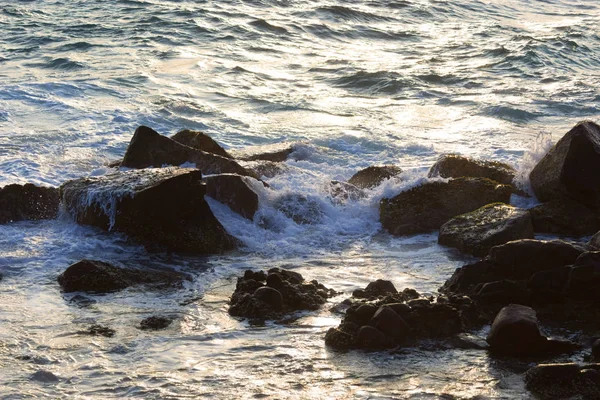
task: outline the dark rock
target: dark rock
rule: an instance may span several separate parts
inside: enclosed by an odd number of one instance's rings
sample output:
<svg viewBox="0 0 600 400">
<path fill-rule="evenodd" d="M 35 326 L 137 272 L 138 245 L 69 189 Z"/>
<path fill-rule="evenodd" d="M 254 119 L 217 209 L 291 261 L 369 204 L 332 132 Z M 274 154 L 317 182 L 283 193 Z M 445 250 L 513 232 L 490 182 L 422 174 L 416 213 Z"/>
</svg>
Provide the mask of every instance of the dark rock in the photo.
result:
<svg viewBox="0 0 600 400">
<path fill-rule="evenodd" d="M 540 333 L 536 312 L 532 308 L 525 306 L 512 304 L 503 308 L 498 314 L 494 320 L 489 334 L 486 340 L 490 345 L 490 350 L 494 353 L 499 355 L 516 356 L 535 356 L 544 353 L 548 348 L 548 339 Z"/>
<path fill-rule="evenodd" d="M 583 253 L 578 257 L 570 271 L 565 288 L 565 293 L 568 297 L 586 300 L 589 302 L 600 300 L 600 294 L 597 289 L 600 284 L 600 252 L 594 251 Z"/>
<path fill-rule="evenodd" d="M 582 395 L 584 399 L 598 399 L 600 391 L 600 375 L 598 371 L 600 364 L 593 364 L 585 366 L 581 366 L 573 363 L 568 364 L 541 364 L 528 370 L 525 375 L 526 388 L 544 400 L 564 399 Z"/>
<path fill-rule="evenodd" d="M 373 304 L 365 303 L 367 304 L 358 304 L 353 307 L 347 308 L 345 320 L 347 322 L 353 322 L 359 324 L 359 326 L 365 325 L 369 323 L 379 308 Z"/>
<path fill-rule="evenodd" d="M 169 165 L 178 166 L 187 163 L 192 163 L 205 174 L 210 174 L 233 173 L 246 176 L 252 176 L 252 174 L 233 160 L 214 154 L 192 148 L 181 144 L 167 137 L 160 134 L 148 127 L 140 126 L 136 130 L 127 149 L 121 165 L 122 167 L 135 168 L 161 167 L 165 165 Z"/>
<path fill-rule="evenodd" d="M 327 332 L 325 336 L 325 341 L 326 345 L 336 350 L 346 350 L 352 348 L 355 342 L 355 337 L 348 333 L 336 328 L 330 328 Z"/>
<path fill-rule="evenodd" d="M 56 383 L 60 381 L 60 378 L 59 378 L 54 374 L 52 372 L 43 370 L 38 370 L 40 371 L 37 371 L 31 375 L 30 380 L 31 380 L 43 383 Z"/>
<path fill-rule="evenodd" d="M 67 209 L 78 223 L 97 226 L 106 230 L 112 230 L 124 233 L 150 246 L 162 246 L 168 250 L 206 254 L 221 253 L 236 247 L 236 240 L 230 236 L 215 217 L 204 199 L 206 187 L 201 181 L 202 177 L 200 170 L 173 167 L 171 168 L 133 170 L 112 173 L 104 176 L 77 179 L 63 184 L 60 189 L 62 198 Z"/>
<path fill-rule="evenodd" d="M 0 223 L 5 223 L 23 220 L 32 220 L 55 219 L 58 213 L 60 200 L 58 189 L 46 187 L 39 187 L 32 184 L 19 185 L 15 184 L 11 184 L 0 189 Z"/>
<path fill-rule="evenodd" d="M 464 252 L 479 256 L 485 256 L 493 246 L 500 245 L 517 239 L 529 239 L 534 237 L 530 214 L 526 211 L 503 203 L 493 203 L 480 208 L 474 211 L 454 217 L 441 226 L 438 239 L 439 244 L 455 247 Z"/>
<path fill-rule="evenodd" d="M 560 199 L 541 204 L 529 210 L 532 218 L 533 228 L 536 233 L 549 233 L 576 236 L 592 235 L 600 229 L 600 214 L 593 210 L 575 201 L 564 199 Z"/>
<path fill-rule="evenodd" d="M 181 273 L 160 271 L 126 269 L 117 267 L 101 261 L 83 260 L 68 267 L 62 274 L 58 276 L 57 280 L 64 292 L 77 292 L 75 291 L 102 293 L 111 292 L 121 290 L 134 285 L 144 284 L 161 287 L 166 287 L 179 286 L 187 277 Z"/>
<path fill-rule="evenodd" d="M 579 123 L 561 138 L 536 165 L 530 174 L 530 180 L 533 191 L 539 200 L 544 202 L 566 197 L 574 199 L 587 206 L 594 209 L 600 208 L 600 176 L 597 172 L 600 167 L 600 127 L 591 121 L 585 121 Z"/>
<path fill-rule="evenodd" d="M 161 330 L 166 328 L 175 320 L 171 317 L 159 316 L 152 316 L 147 318 L 146 318 L 140 322 L 140 330 Z"/>
<path fill-rule="evenodd" d="M 588 244 L 588 248 L 591 250 L 593 250 L 600 251 L 600 231 L 593 235 Z"/>
<path fill-rule="evenodd" d="M 376 328 L 368 325 L 364 325 L 359 329 L 356 341 L 356 345 L 358 348 L 374 350 L 383 349 L 389 346 L 389 340 L 387 336 L 382 332 Z"/>
<path fill-rule="evenodd" d="M 357 201 L 366 196 L 365 192 L 352 184 L 346 182 L 336 181 L 331 181 L 328 188 L 329 195 L 334 203 L 343 203 L 349 201 Z"/>
<path fill-rule="evenodd" d="M 239 150 L 233 151 L 232 153 L 235 158 L 244 161 L 262 161 L 281 162 L 286 161 L 289 156 L 296 150 L 296 143 L 284 143 L 282 144 L 275 144 L 259 146 L 254 146 Z"/>
<path fill-rule="evenodd" d="M 233 158 L 227 151 L 208 135 L 200 131 L 182 130 L 174 135 L 171 139 L 181 144 L 195 149 L 214 154 L 227 158 Z"/>
<path fill-rule="evenodd" d="M 229 206 L 232 210 L 248 219 L 252 219 L 258 208 L 259 204 L 259 199 L 257 194 L 253 188 L 253 181 L 260 183 L 252 178 L 235 174 L 221 174 L 209 176 L 204 178 L 206 184 L 206 195 L 220 202 Z"/>
<path fill-rule="evenodd" d="M 455 216 L 475 210 L 487 204 L 499 202 L 509 203 L 511 190 L 509 186 L 499 184 L 486 178 L 458 178 L 445 182 L 429 182 L 401 193 L 390 199 L 382 199 L 380 205 L 380 219 L 384 228 L 392 234 L 397 235 L 405 235 L 429 232 L 438 229 L 446 222 Z"/>
<path fill-rule="evenodd" d="M 76 294 L 76 295 L 72 297 L 69 299 L 69 303 L 73 303 L 79 307 L 85 308 L 97 303 L 97 301 L 96 300 L 89 297 L 80 295 L 81 294 Z"/>
<path fill-rule="evenodd" d="M 285 164 L 280 162 L 266 161 L 253 161 L 251 162 L 244 162 L 243 166 L 248 170 L 255 176 L 259 178 L 272 178 L 283 173 L 287 172 L 290 168 Z"/>
<path fill-rule="evenodd" d="M 272 288 L 277 289 L 283 287 L 283 283 L 284 281 L 280 274 L 276 273 L 272 273 L 267 276 L 266 281 L 266 285 Z"/>
<path fill-rule="evenodd" d="M 592 345 L 591 354 L 593 360 L 596 361 L 600 360 L 600 339 L 596 339 L 593 343 Z"/>
<path fill-rule="evenodd" d="M 430 178 L 439 176 L 445 178 L 474 177 L 487 178 L 500 183 L 508 185 L 512 185 L 515 176 L 515 172 L 514 168 L 507 164 L 495 161 L 478 160 L 454 154 L 441 155 L 437 162 L 433 165 L 428 174 Z"/>
<path fill-rule="evenodd" d="M 508 304 L 513 304 L 530 305 L 530 295 L 527 289 L 527 281 L 523 280 L 519 281 L 509 280 L 502 280 L 483 284 L 476 294 L 475 297 L 478 301 L 487 305 L 500 305 L 500 308 Z"/>
<path fill-rule="evenodd" d="M 371 324 L 380 331 L 397 341 L 401 342 L 411 335 L 411 329 L 407 322 L 390 307 L 384 305 L 379 308 L 372 318 Z"/>
<path fill-rule="evenodd" d="M 569 266 L 564 266 L 538 272 L 531 276 L 528 286 L 539 303 L 540 299 L 542 303 L 555 302 L 561 301 L 565 290 L 568 283 L 572 268 Z"/>
<path fill-rule="evenodd" d="M 279 291 L 271 287 L 267 286 L 263 286 L 256 289 L 254 293 L 254 297 L 264 303 L 270 308 L 276 311 L 280 311 L 283 307 L 283 297 Z"/>
<path fill-rule="evenodd" d="M 357 172 L 347 182 L 361 189 L 370 189 L 379 186 L 383 181 L 399 175 L 402 173 L 402 169 L 393 165 L 384 165 L 382 166 L 371 166 Z"/>
<path fill-rule="evenodd" d="M 298 224 L 304 225 L 313 224 L 317 224 L 321 222 L 324 216 L 324 212 L 318 197 L 308 196 L 300 194 L 292 194 L 285 194 L 276 200 L 274 206 L 285 215 Z"/>
<path fill-rule="evenodd" d="M 391 281 L 383 280 L 379 279 L 369 283 L 365 289 L 358 289 L 353 292 L 353 297 L 358 298 L 362 298 L 373 299 L 384 296 L 388 294 L 394 294 L 398 293 L 397 289 L 396 289 Z"/>
<path fill-rule="evenodd" d="M 95 336 L 103 336 L 109 338 L 114 336 L 116 332 L 115 330 L 109 327 L 104 326 L 95 324 L 96 325 L 93 325 L 89 328 L 87 330 L 78 332 L 80 334 Z"/>
</svg>

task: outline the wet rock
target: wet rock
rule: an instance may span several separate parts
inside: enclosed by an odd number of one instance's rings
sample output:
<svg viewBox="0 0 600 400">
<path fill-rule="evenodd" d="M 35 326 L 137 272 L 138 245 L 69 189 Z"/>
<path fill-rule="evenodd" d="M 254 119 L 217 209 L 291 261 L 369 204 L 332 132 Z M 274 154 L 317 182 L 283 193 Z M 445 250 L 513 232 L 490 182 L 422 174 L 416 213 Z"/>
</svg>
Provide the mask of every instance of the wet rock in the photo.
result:
<svg viewBox="0 0 600 400">
<path fill-rule="evenodd" d="M 229 206 L 232 210 L 246 218 L 251 220 L 258 209 L 259 203 L 259 199 L 257 193 L 253 188 L 253 184 L 252 180 L 258 183 L 254 178 L 247 177 L 235 174 L 221 174 L 209 176 L 204 178 L 206 185 L 206 195 L 220 202 Z"/>
<path fill-rule="evenodd" d="M 349 201 L 357 201 L 366 196 L 365 192 L 352 184 L 346 182 L 336 181 L 331 181 L 328 187 L 329 196 L 333 201 L 335 203 L 343 203 Z"/>
<path fill-rule="evenodd" d="M 77 294 L 69 299 L 69 303 L 72 303 L 78 306 L 83 308 L 88 307 L 96 303 L 97 303 L 97 301 L 88 297 Z"/>
<path fill-rule="evenodd" d="M 548 152 L 533 169 L 529 176 L 532 188 L 538 199 L 544 202 L 564 198 L 571 198 L 591 208 L 596 209 L 600 208 L 600 176 L 597 172 L 600 167 L 600 127 L 591 121 L 585 121 L 579 123 L 562 137 Z"/>
<path fill-rule="evenodd" d="M 58 213 L 60 198 L 58 189 L 46 187 L 39 187 L 32 184 L 19 185 L 15 184 L 11 184 L 0 188 L 0 224 L 24 220 L 32 220 L 55 219 Z"/>
<path fill-rule="evenodd" d="M 327 288 L 316 281 L 306 282 L 302 276 L 295 272 L 272 267 L 266 275 L 262 272 L 246 271 L 243 277 L 238 278 L 235 290 L 230 301 L 229 315 L 243 317 L 257 320 L 280 319 L 286 314 L 302 310 L 315 310 L 327 302 L 327 298 L 334 296 L 336 292 Z"/>
<path fill-rule="evenodd" d="M 393 165 L 384 165 L 382 166 L 371 166 L 357 172 L 347 182 L 361 189 L 371 189 L 380 185 L 383 181 L 399 175 L 402 173 L 402 169 Z"/>
<path fill-rule="evenodd" d="M 396 289 L 391 281 L 383 280 L 379 279 L 369 283 L 365 289 L 358 289 L 353 292 L 352 296 L 356 298 L 360 298 L 375 299 L 390 294 L 394 294 L 398 293 L 397 289 Z"/>
<path fill-rule="evenodd" d="M 140 322 L 140 330 L 160 330 L 165 329 L 173 323 L 174 318 L 165 316 L 153 316 L 146 318 Z"/>
<path fill-rule="evenodd" d="M 591 352 L 591 356 L 592 360 L 596 361 L 600 361 L 600 339 L 596 339 L 593 343 L 592 345 Z"/>
<path fill-rule="evenodd" d="M 530 305 L 530 294 L 527 287 L 527 280 L 501 280 L 486 283 L 480 286 L 474 297 L 477 301 L 493 308 L 499 310 L 504 306 L 511 303 L 525 305 Z"/>
<path fill-rule="evenodd" d="M 171 139 L 181 144 L 195 149 L 214 154 L 227 158 L 233 158 L 227 151 L 208 135 L 200 131 L 182 130 L 171 137 Z"/>
<path fill-rule="evenodd" d="M 44 383 L 58 383 L 60 380 L 60 378 L 56 376 L 56 375 L 49 371 L 41 370 L 34 372 L 30 377 L 30 380 L 39 382 Z"/>
<path fill-rule="evenodd" d="M 115 330 L 109 327 L 104 326 L 96 324 L 88 328 L 87 330 L 78 332 L 80 334 L 95 336 L 103 336 L 109 338 L 114 336 L 116 332 Z"/>
<path fill-rule="evenodd" d="M 380 219 L 383 226 L 390 233 L 396 235 L 405 235 L 429 232 L 438 229 L 451 218 L 461 214 L 473 211 L 488 204 L 500 202 L 509 203 L 511 191 L 509 186 L 500 184 L 485 178 L 458 178 L 445 182 L 429 182 L 401 193 L 390 199 L 382 199 L 380 205 Z"/>
<path fill-rule="evenodd" d="M 390 307 L 384 305 L 379 308 L 372 318 L 371 322 L 374 327 L 388 336 L 399 342 L 401 342 L 411 335 L 411 329 L 408 323 Z"/>
<path fill-rule="evenodd" d="M 179 286 L 186 277 L 185 275 L 173 271 L 169 272 L 162 271 L 140 270 L 127 269 L 114 266 L 105 262 L 90 260 L 82 260 L 68 267 L 62 274 L 58 276 L 57 280 L 64 292 L 75 292 L 79 291 L 83 292 L 106 293 L 121 290 L 131 286 L 143 284 L 160 287 L 168 287 Z"/>
<path fill-rule="evenodd" d="M 600 229 L 600 214 L 593 210 L 575 201 L 565 199 L 561 200 L 556 200 L 541 204 L 529 210 L 532 218 L 533 228 L 536 233 L 549 233 L 576 236 L 592 235 Z"/>
<path fill-rule="evenodd" d="M 531 276 L 528 286 L 531 291 L 533 296 L 535 296 L 535 301 L 546 304 L 550 302 L 558 302 L 562 300 L 565 289 L 568 283 L 572 268 L 569 266 L 564 266 L 538 272 Z"/>
<path fill-rule="evenodd" d="M 277 144 L 258 146 L 254 146 L 239 150 L 233 151 L 232 153 L 235 158 L 244 161 L 262 161 L 281 162 L 286 161 L 289 156 L 296 150 L 296 143 L 284 143 L 282 144 Z"/>
<path fill-rule="evenodd" d="M 356 346 L 359 348 L 373 350 L 383 349 L 390 346 L 390 341 L 386 334 L 374 327 L 366 325 L 359 328 L 357 335 L 356 342 Z"/>
<path fill-rule="evenodd" d="M 597 302 L 600 300 L 600 294 L 597 289 L 600 284 L 600 252 L 595 251 L 583 253 L 578 257 L 570 271 L 565 288 L 565 294 L 571 298 Z"/>
<path fill-rule="evenodd" d="M 600 231 L 593 235 L 588 244 L 588 248 L 591 250 L 593 250 L 600 251 Z"/>
<path fill-rule="evenodd" d="M 150 247 L 160 247 L 167 250 L 205 254 L 221 253 L 236 247 L 236 239 L 230 236 L 215 217 L 204 199 L 206 187 L 201 181 L 202 177 L 200 170 L 173 167 L 169 168 L 119 171 L 98 177 L 83 178 L 67 182 L 61 186 L 60 191 L 64 205 L 78 223 L 97 226 L 105 230 L 122 232 Z"/>
<path fill-rule="evenodd" d="M 272 178 L 283 173 L 287 172 L 290 168 L 286 164 L 278 162 L 268 161 L 254 161 L 250 162 L 244 162 L 243 165 L 247 170 L 251 171 L 253 175 L 259 178 Z"/>
<path fill-rule="evenodd" d="M 214 154 L 192 148 L 181 144 L 167 137 L 160 134 L 148 127 L 140 126 L 136 130 L 127 149 L 124 157 L 121 163 L 121 167 L 136 168 L 161 167 L 165 165 L 178 166 L 187 163 L 192 163 L 205 174 L 233 173 L 246 176 L 252 176 L 252 174 L 232 159 L 227 158 Z"/>
<path fill-rule="evenodd" d="M 454 217 L 441 226 L 438 239 L 439 244 L 455 247 L 464 252 L 479 256 L 485 256 L 493 246 L 500 245 L 517 239 L 529 239 L 534 237 L 530 214 L 526 211 L 503 203 L 493 203 L 471 212 Z"/>
<path fill-rule="evenodd" d="M 579 365 L 574 363 L 568 363 L 566 364 L 541 364 L 528 370 L 525 375 L 526 388 L 542 399 L 547 400 L 574 398 L 581 395 L 583 399 L 590 400 L 600 398 L 600 364 Z"/>
<path fill-rule="evenodd" d="M 324 212 L 318 198 L 304 195 L 291 193 L 282 196 L 276 200 L 274 206 L 285 215 L 298 224 L 304 225 L 317 224 L 321 222 L 324 216 Z"/>
<path fill-rule="evenodd" d="M 438 161 L 433 165 L 428 174 L 429 178 L 438 177 L 447 178 L 474 177 L 487 178 L 502 184 L 512 185 L 515 175 L 515 171 L 513 167 L 505 163 L 493 161 L 479 160 L 466 157 L 454 154 L 447 154 L 439 157 Z"/>
</svg>

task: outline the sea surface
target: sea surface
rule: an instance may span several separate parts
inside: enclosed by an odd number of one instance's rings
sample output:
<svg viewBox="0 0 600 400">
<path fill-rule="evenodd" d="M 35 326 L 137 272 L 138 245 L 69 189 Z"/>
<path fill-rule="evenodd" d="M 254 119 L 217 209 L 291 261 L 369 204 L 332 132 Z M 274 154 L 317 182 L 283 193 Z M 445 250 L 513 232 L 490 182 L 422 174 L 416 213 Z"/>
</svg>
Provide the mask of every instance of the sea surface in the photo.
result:
<svg viewBox="0 0 600 400">
<path fill-rule="evenodd" d="M 473 259 L 437 244 L 437 234 L 395 238 L 382 231 L 377 211 L 378 201 L 424 181 L 427 171 L 440 154 L 452 153 L 507 162 L 519 169 L 519 182 L 527 188 L 527 173 L 548 147 L 580 120 L 600 118 L 600 6 L 597 0 L 357 0 L 353 1 L 303 0 L 205 1 L 177 0 L 0 0 L 0 185 L 29 182 L 57 187 L 69 179 L 107 173 L 107 163 L 121 158 L 137 125 L 147 125 L 167 136 L 185 128 L 205 131 L 228 149 L 288 142 L 299 142 L 284 174 L 266 180 L 272 187 L 261 192 L 261 206 L 254 220 L 249 222 L 213 200 L 209 204 L 228 231 L 244 242 L 238 252 L 206 258 L 148 252 L 124 236 L 74 224 L 67 214 L 54 221 L 10 223 L 0 228 L 0 399 L 58 398 L 231 399 L 273 398 L 282 399 L 503 399 L 528 398 L 521 373 L 533 364 L 518 365 L 491 358 L 485 352 L 424 346 L 393 352 L 333 352 L 324 346 L 324 333 L 341 319 L 329 308 L 378 277 L 391 280 L 399 290 L 408 287 L 433 295 L 454 269 Z M 238 276 L 246 269 L 267 269 L 273 267 L 289 268 L 344 293 L 317 312 L 301 313 L 292 323 L 255 326 L 227 315 L 227 302 Z M 165 291 L 131 289 L 78 302 L 60 290 L 55 278 L 70 264 L 84 258 L 98 259 L 122 266 L 182 270 L 195 278 L 182 289 Z M 394 164 L 403 168 L 402 180 L 386 181 L 361 200 L 338 204 L 331 202 L 327 183 L 346 179 L 371 164 Z M 307 195 L 322 211 L 322 219 L 300 226 L 272 207 L 275 200 L 288 193 Z M 165 331 L 151 332 L 138 330 L 140 320 L 151 315 L 171 315 L 177 320 Z M 113 338 L 78 335 L 94 323 L 115 328 Z M 553 332 L 567 337 L 573 332 Z"/>
</svg>

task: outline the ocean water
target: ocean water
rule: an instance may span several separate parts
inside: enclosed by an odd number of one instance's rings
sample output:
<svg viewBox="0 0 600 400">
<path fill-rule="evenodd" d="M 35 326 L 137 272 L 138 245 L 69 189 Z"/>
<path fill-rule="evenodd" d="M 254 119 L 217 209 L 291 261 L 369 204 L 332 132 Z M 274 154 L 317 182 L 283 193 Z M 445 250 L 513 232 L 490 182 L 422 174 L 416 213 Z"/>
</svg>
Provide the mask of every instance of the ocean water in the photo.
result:
<svg viewBox="0 0 600 400">
<path fill-rule="evenodd" d="M 267 180 L 272 188 L 260 190 L 261 206 L 253 222 L 244 219 L 213 200 L 209 205 L 228 230 L 245 243 L 238 252 L 207 258 L 151 253 L 122 236 L 74 224 L 66 214 L 54 221 L 22 222 L 0 225 L 0 367 L 0 398 L 202 398 L 357 399 L 410 398 L 528 398 L 521 374 L 530 364 L 517 365 L 490 358 L 485 352 L 424 346 L 392 353 L 332 352 L 324 346 L 324 333 L 341 319 L 328 309 L 355 290 L 378 278 L 390 279 L 398 288 L 411 287 L 432 295 L 457 267 L 472 259 L 437 244 L 437 234 L 395 238 L 381 231 L 377 208 L 379 200 L 421 182 L 438 155 L 450 152 L 511 163 L 520 171 L 520 183 L 527 186 L 527 174 L 549 145 L 581 119 L 599 120 L 600 112 L 600 6 L 595 0 L 397 0 L 314 1 L 58 0 L 0 0 L 0 185 L 30 182 L 54 187 L 69 179 L 106 173 L 106 163 L 121 158 L 136 127 L 145 124 L 168 136 L 183 128 L 205 131 L 228 149 L 285 142 L 299 142 L 285 173 Z M 292 323 L 255 326 L 227 316 L 227 301 L 243 269 L 289 268 L 344 293 L 319 311 L 302 314 Z M 99 259 L 123 266 L 180 269 L 195 277 L 180 290 L 156 291 L 134 289 L 92 298 L 92 304 L 82 304 L 61 293 L 55 279 L 68 265 L 83 258 Z M 385 182 L 359 201 L 332 204 L 327 188 L 329 180 L 346 180 L 364 166 L 391 163 L 404 169 L 402 180 Z M 298 225 L 272 207 L 279 197 L 292 193 L 309 196 L 323 216 L 313 224 Z M 158 314 L 178 317 L 166 331 L 146 332 L 136 328 L 144 317 Z M 76 333 L 97 322 L 117 330 L 113 338 L 83 336 Z M 58 379 L 40 379 L 39 371 L 50 373 Z"/>
</svg>

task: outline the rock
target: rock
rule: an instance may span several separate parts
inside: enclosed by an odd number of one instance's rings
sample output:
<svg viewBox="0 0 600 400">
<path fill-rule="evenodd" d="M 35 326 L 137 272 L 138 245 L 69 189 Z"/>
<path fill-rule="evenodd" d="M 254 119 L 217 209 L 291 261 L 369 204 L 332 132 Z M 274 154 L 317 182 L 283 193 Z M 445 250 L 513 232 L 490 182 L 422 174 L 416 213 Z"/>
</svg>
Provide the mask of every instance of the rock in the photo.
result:
<svg viewBox="0 0 600 400">
<path fill-rule="evenodd" d="M 372 318 L 371 324 L 380 331 L 398 342 L 401 342 L 411 335 L 411 329 L 407 322 L 391 308 L 384 305 L 379 308 Z"/>
<path fill-rule="evenodd" d="M 597 289 L 600 284 L 600 252 L 595 251 L 583 253 L 578 257 L 570 271 L 565 287 L 565 294 L 571 298 L 597 302 L 600 298 L 600 294 Z"/>
<path fill-rule="evenodd" d="M 508 304 L 513 304 L 530 305 L 530 295 L 527 289 L 527 281 L 523 280 L 518 281 L 512 280 L 502 280 L 500 281 L 494 281 L 483 284 L 476 294 L 475 297 L 478 301 L 487 305 L 500 305 L 500 308 Z"/>
<path fill-rule="evenodd" d="M 525 375 L 526 388 L 544 400 L 565 399 L 583 395 L 583 399 L 598 399 L 600 391 L 600 375 L 598 371 L 600 368 L 600 364 L 594 364 L 583 366 L 573 363 L 565 364 L 540 364 L 528 370 Z"/>
<path fill-rule="evenodd" d="M 600 339 L 597 339 L 593 342 L 591 352 L 591 356 L 594 361 L 596 361 L 600 360 Z"/>
<path fill-rule="evenodd" d="M 433 165 L 428 174 L 429 178 L 438 177 L 447 178 L 474 177 L 487 178 L 502 184 L 511 185 L 515 176 L 515 172 L 514 168 L 507 164 L 495 161 L 478 160 L 454 154 L 448 154 L 440 156 L 437 162 Z"/>
<path fill-rule="evenodd" d="M 576 236 L 592 235 L 600 229 L 600 214 L 593 210 L 575 201 L 565 199 L 560 200 L 555 200 L 535 206 L 529 210 L 532 218 L 533 228 L 536 233 L 549 233 Z"/>
<path fill-rule="evenodd" d="M 56 375 L 49 371 L 41 370 L 34 372 L 30 377 L 30 380 L 39 382 L 44 383 L 56 383 L 60 381 L 60 380 Z"/>
<path fill-rule="evenodd" d="M 529 177 L 533 191 L 539 200 L 544 202 L 566 197 L 571 198 L 593 209 L 600 209 L 600 174 L 597 173 L 600 167 L 600 127 L 591 121 L 585 121 L 579 123 L 561 138 L 538 163 L 531 172 Z"/>
<path fill-rule="evenodd" d="M 367 196 L 364 191 L 353 185 L 349 183 L 334 180 L 330 182 L 327 189 L 330 197 L 334 203 L 343 203 L 349 201 L 357 201 Z"/>
<path fill-rule="evenodd" d="M 140 322 L 140 330 L 159 330 L 166 329 L 173 322 L 174 318 L 170 317 L 160 316 L 153 316 L 146 318 Z"/>
<path fill-rule="evenodd" d="M 5 223 L 23 220 L 32 220 L 55 219 L 58 213 L 60 198 L 58 189 L 46 187 L 39 187 L 32 184 L 19 185 L 15 184 L 11 184 L 0 188 L 0 223 Z"/>
<path fill-rule="evenodd" d="M 336 328 L 330 328 L 327 332 L 325 336 L 325 341 L 326 345 L 336 350 L 346 350 L 352 348 L 355 342 L 355 338 L 350 334 Z"/>
<path fill-rule="evenodd" d="M 491 203 L 501 202 L 508 203 L 510 199 L 511 190 L 509 186 L 500 184 L 485 178 L 458 178 L 445 182 L 429 182 L 401 193 L 390 199 L 382 199 L 380 205 L 380 219 L 384 228 L 393 235 L 405 235 L 429 232 L 438 229 L 446 222 L 455 216 L 469 212 Z"/>
<path fill-rule="evenodd" d="M 206 195 L 220 202 L 229 206 L 232 210 L 246 218 L 252 220 L 259 206 L 259 199 L 257 194 L 253 187 L 253 182 L 260 183 L 253 178 L 243 176 L 235 174 L 221 174 L 209 176 L 204 178 L 206 185 Z"/>
<path fill-rule="evenodd" d="M 179 166 L 188 163 L 192 163 L 205 174 L 235 173 L 241 175 L 248 176 L 252 176 L 252 174 L 232 159 L 227 158 L 214 154 L 192 148 L 181 144 L 167 137 L 160 134 L 148 127 L 140 126 L 136 130 L 127 149 L 124 157 L 121 163 L 121 167 L 136 168 L 161 167 L 165 165 Z"/>
<path fill-rule="evenodd" d="M 561 301 L 571 273 L 572 267 L 568 266 L 564 266 L 542 271 L 533 274 L 529 281 L 528 286 L 535 297 L 537 302 L 544 304 Z"/>
<path fill-rule="evenodd" d="M 161 287 L 169 287 L 181 285 L 182 281 L 188 277 L 174 271 L 169 272 L 159 271 L 126 269 L 114 266 L 105 262 L 90 260 L 82 260 L 68 267 L 57 279 L 63 291 L 67 293 L 80 291 L 85 292 L 106 293 L 121 290 L 131 286 L 144 284 Z"/>
<path fill-rule="evenodd" d="M 371 166 L 357 172 L 347 182 L 361 189 L 371 189 L 380 185 L 383 181 L 399 175 L 402 173 L 402 169 L 393 165 L 384 165 L 382 166 Z"/>
<path fill-rule="evenodd" d="M 373 299 L 384 296 L 388 294 L 394 294 L 398 293 L 397 289 L 396 289 L 391 281 L 383 280 L 379 279 L 369 283 L 365 289 L 358 289 L 353 292 L 352 296 L 356 298 L 362 298 Z"/>
<path fill-rule="evenodd" d="M 233 151 L 232 153 L 236 159 L 244 161 L 262 161 L 281 162 L 286 161 L 289 156 L 296 150 L 296 143 L 284 143 L 280 144 L 275 144 L 249 147 L 244 149 Z"/>
<path fill-rule="evenodd" d="M 306 282 L 301 275 L 292 271 L 273 268 L 268 271 L 268 275 L 258 272 L 246 271 L 243 277 L 238 278 L 235 290 L 230 301 L 229 315 L 259 320 L 274 319 L 281 319 L 284 315 L 295 311 L 306 310 L 316 310 L 327 301 L 327 298 L 334 296 L 336 292 L 327 288 L 316 281 Z"/>
<path fill-rule="evenodd" d="M 119 171 L 98 177 L 83 178 L 67 182 L 61 186 L 60 190 L 64 205 L 78 223 L 97 226 L 105 230 L 121 232 L 151 247 L 159 246 L 167 250 L 203 254 L 221 253 L 236 247 L 236 239 L 230 236 L 215 217 L 204 199 L 206 187 L 201 181 L 202 177 L 200 170 L 173 167 L 169 168 Z"/>
<path fill-rule="evenodd" d="M 234 158 L 229 153 L 208 135 L 200 131 L 182 130 L 171 137 L 171 139 L 181 144 L 195 149 L 214 154 L 227 158 Z"/>
<path fill-rule="evenodd" d="M 277 199 L 274 204 L 275 208 L 282 212 L 286 216 L 298 224 L 304 225 L 317 224 L 321 222 L 324 216 L 324 212 L 321 206 L 320 200 L 316 197 L 290 193 L 282 196 Z"/>
<path fill-rule="evenodd" d="M 493 203 L 471 212 L 454 217 L 441 226 L 438 239 L 439 244 L 455 247 L 464 252 L 479 256 L 485 256 L 493 246 L 500 245 L 514 240 L 534 238 L 530 214 L 526 211 L 503 203 Z"/>
<path fill-rule="evenodd" d="M 80 331 L 77 333 L 81 334 L 95 336 L 103 336 L 109 338 L 114 336 L 116 332 L 115 330 L 109 327 L 104 326 L 96 324 L 91 326 L 91 327 L 84 331 Z"/>
<path fill-rule="evenodd" d="M 382 332 L 376 328 L 368 325 L 365 325 L 360 328 L 357 335 L 356 343 L 356 347 L 359 348 L 373 350 L 383 349 L 390 346 L 388 344 L 389 341 L 387 336 Z"/>
<path fill-rule="evenodd" d="M 259 178 L 272 178 L 283 173 L 287 172 L 290 168 L 286 164 L 278 162 L 268 161 L 252 161 L 250 162 L 243 162 L 243 166 L 248 170 L 255 176 Z"/>
<path fill-rule="evenodd" d="M 595 250 L 600 251 L 600 231 L 593 235 L 588 244 L 588 248 L 592 250 Z"/>
</svg>

